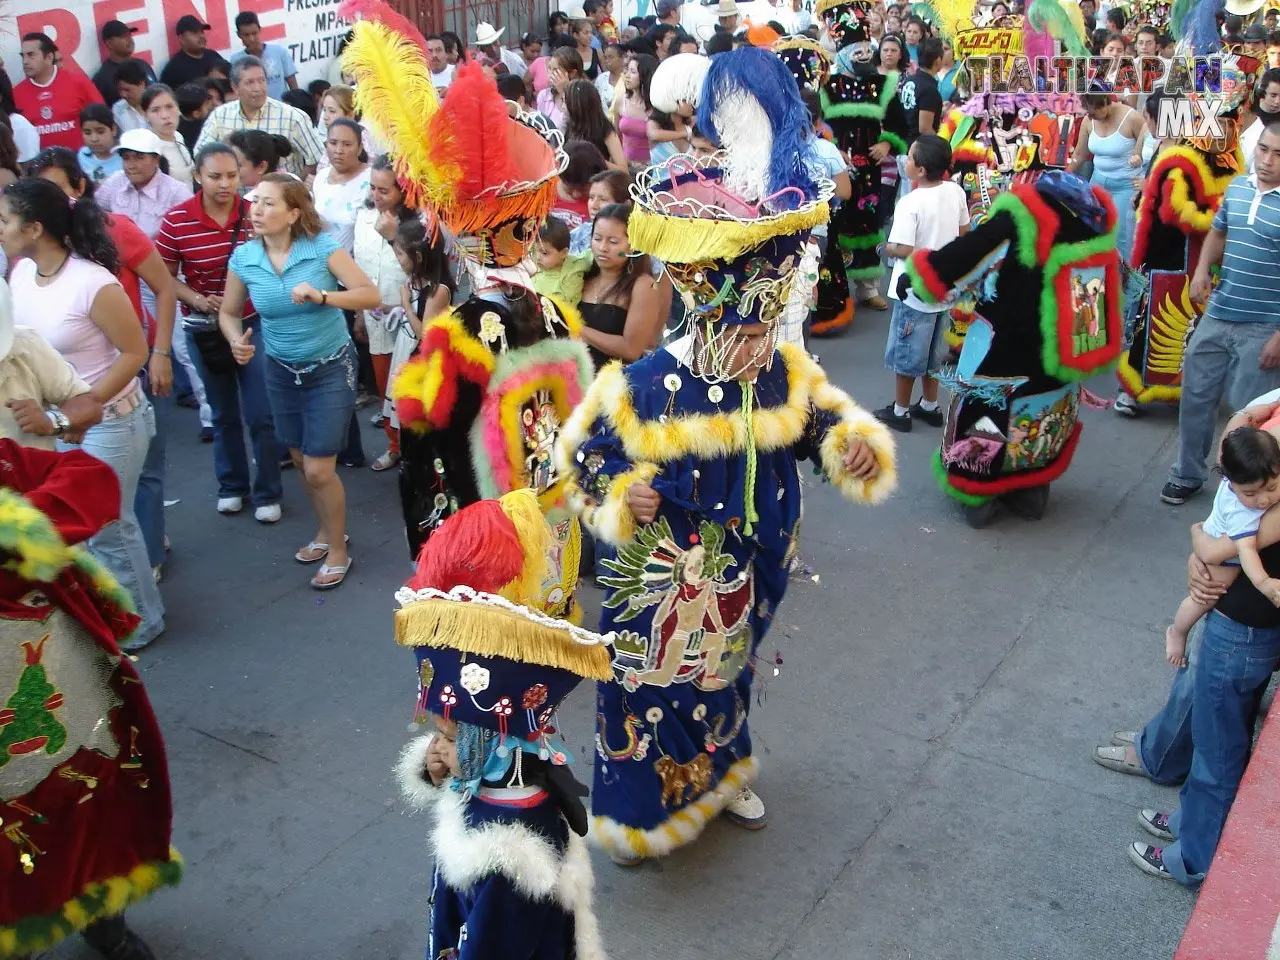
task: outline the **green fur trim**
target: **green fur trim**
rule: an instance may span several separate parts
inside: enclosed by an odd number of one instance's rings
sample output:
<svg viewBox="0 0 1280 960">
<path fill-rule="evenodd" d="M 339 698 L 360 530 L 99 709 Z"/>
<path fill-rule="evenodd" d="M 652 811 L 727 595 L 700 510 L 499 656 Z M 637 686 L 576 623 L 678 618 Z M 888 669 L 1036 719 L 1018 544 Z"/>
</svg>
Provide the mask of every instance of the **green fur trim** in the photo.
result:
<svg viewBox="0 0 1280 960">
<path fill-rule="evenodd" d="M 824 118 L 860 118 L 882 120 L 897 90 L 898 73 L 894 71 L 884 75 L 884 84 L 877 103 L 868 102 L 832 104 L 825 88 L 819 91 L 821 107 Z"/>
<path fill-rule="evenodd" d="M 4 565 L 24 579 L 34 582 L 52 582 L 71 560 L 70 551 L 50 519 L 34 506 L 26 497 L 11 489 L 0 489 L 0 551 L 8 555 Z"/>
<path fill-rule="evenodd" d="M 1014 245 L 1020 264 L 1026 269 L 1032 269 L 1036 266 L 1039 226 L 1034 215 L 1024 203 L 1012 192 L 1000 193 L 991 206 L 988 215 L 988 220 L 1000 213 L 1008 213 L 1015 222 L 1016 241 Z"/>
<path fill-rule="evenodd" d="M 945 493 L 965 506 L 979 506 L 994 498 L 988 496 L 976 495 L 967 493 L 956 488 L 950 484 L 946 466 L 943 462 L 941 448 L 935 451 L 931 461 L 933 472 L 941 488 Z"/>
<path fill-rule="evenodd" d="M 862 249 L 870 249 L 875 247 L 885 240 L 883 232 L 879 230 L 872 234 L 853 236 L 838 236 L 837 241 L 840 249 L 850 251 Z"/>
<path fill-rule="evenodd" d="M 893 133 L 883 129 L 877 142 L 884 142 L 889 144 L 893 150 L 895 154 L 906 154 L 908 147 L 904 139 Z"/>
<path fill-rule="evenodd" d="M 127 613 L 133 614 L 137 612 L 132 596 L 123 588 L 105 566 L 98 561 L 87 549 L 76 547 L 72 549 L 72 561 L 74 565 L 91 578 L 100 596 Z"/>
<path fill-rule="evenodd" d="M 66 938 L 79 932 L 95 921 L 120 914 L 129 906 L 142 900 L 161 887 L 177 885 L 183 877 L 183 862 L 177 851 L 170 847 L 170 860 L 140 864 L 127 875 L 89 884 L 80 895 L 69 901 L 56 913 L 23 919 L 11 927 L 0 927 L 0 957 L 21 957 L 49 950 Z"/>
<path fill-rule="evenodd" d="M 1087 378 L 1111 366 L 1111 362 L 1090 370 L 1075 369 L 1062 363 L 1058 343 L 1059 306 L 1054 281 L 1063 266 L 1115 249 L 1116 245 L 1116 229 L 1087 240 L 1055 245 L 1044 267 L 1040 305 L 1040 319 L 1042 338 L 1042 362 L 1047 373 L 1065 382 L 1076 382 Z"/>
<path fill-rule="evenodd" d="M 490 390 L 498 389 L 503 382 L 525 370 L 571 361 L 575 363 L 580 396 L 584 396 L 594 380 L 594 368 L 588 351 L 583 341 L 577 339 L 549 338 L 522 348 L 503 351 L 497 356 L 494 370 L 489 380 Z M 473 423 L 470 433 L 471 459 L 479 493 L 484 499 L 496 499 L 509 492 L 498 488 L 485 439 L 485 420 L 479 415 Z"/>
<path fill-rule="evenodd" d="M 914 263 L 914 257 L 907 257 L 904 264 L 904 270 L 910 281 L 914 295 L 924 303 L 935 304 L 941 299 L 934 297 L 924 279 L 920 274 Z"/>
<path fill-rule="evenodd" d="M 882 265 L 878 265 L 874 267 L 860 268 L 847 271 L 848 278 L 856 281 L 876 279 L 884 274 L 884 269 Z"/>
</svg>

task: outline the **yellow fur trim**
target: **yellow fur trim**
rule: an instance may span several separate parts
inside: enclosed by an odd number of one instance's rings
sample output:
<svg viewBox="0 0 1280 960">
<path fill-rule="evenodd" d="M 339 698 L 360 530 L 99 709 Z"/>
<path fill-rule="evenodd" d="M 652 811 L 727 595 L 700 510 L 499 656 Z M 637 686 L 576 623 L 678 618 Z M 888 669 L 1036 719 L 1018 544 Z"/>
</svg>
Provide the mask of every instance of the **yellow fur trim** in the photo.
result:
<svg viewBox="0 0 1280 960">
<path fill-rule="evenodd" d="M 748 221 L 668 216 L 638 206 L 634 208 L 627 225 L 630 243 L 634 249 L 670 263 L 687 263 L 694 259 L 734 260 L 775 237 L 793 234 L 827 222 L 830 215 L 828 204 L 824 202 L 806 209 Z"/>
<path fill-rule="evenodd" d="M 9 556 L 4 565 L 24 579 L 35 582 L 51 582 L 73 560 L 73 551 L 66 544 L 50 519 L 21 494 L 11 489 L 0 489 L 0 548 Z"/>
<path fill-rule="evenodd" d="M 657 465 L 650 463 L 636 465 L 632 470 L 614 477 L 604 501 L 597 506 L 587 506 L 582 517 L 597 537 L 614 546 L 624 546 L 635 538 L 636 523 L 627 500 L 627 491 L 634 484 L 651 484 L 660 469 Z"/>
<path fill-rule="evenodd" d="M 515 529 L 524 559 L 520 576 L 499 591 L 507 600 L 534 608 L 540 608 L 542 589 L 548 573 L 548 553 L 551 542 L 551 533 L 537 496 L 532 489 L 520 489 L 499 497 L 499 505 Z"/>
<path fill-rule="evenodd" d="M 1177 214 L 1180 221 L 1200 233 L 1206 233 L 1210 228 L 1217 209 L 1204 209 L 1196 203 L 1194 190 L 1185 173 L 1175 167 L 1170 173 L 1170 188 L 1169 203 Z M 1157 167 L 1172 158 L 1180 158 L 1194 167 L 1199 178 L 1210 195 L 1223 196 L 1236 173 L 1229 171 L 1220 176 L 1215 175 L 1200 152 L 1190 147 L 1178 145 L 1162 150 L 1157 160 Z M 1240 169 L 1245 168 L 1237 147 L 1237 160 Z M 1163 202 L 1163 198 L 1158 198 L 1157 206 Z"/>
<path fill-rule="evenodd" d="M 1144 404 L 1155 402 L 1173 403 L 1179 401 L 1181 396 L 1181 386 L 1161 385 L 1143 386 L 1140 374 L 1129 364 L 1127 352 L 1121 356 L 1117 366 L 1117 372 L 1119 380 L 1136 402 Z"/>
<path fill-rule="evenodd" d="M 521 411 L 525 404 L 537 397 L 539 392 L 546 391 L 551 397 L 556 411 L 568 411 L 573 407 L 569 397 L 570 384 L 559 370 L 555 370 L 537 378 L 521 383 L 518 389 L 514 389 L 503 395 L 499 403 L 498 422 L 501 426 L 507 448 L 507 461 L 513 465 L 524 464 L 526 457 L 525 439 L 521 418 Z"/>
<path fill-rule="evenodd" d="M 894 441 L 887 427 L 862 411 L 857 411 L 855 415 L 844 419 L 829 430 L 820 445 L 821 464 L 828 478 L 846 499 L 862 504 L 878 504 L 887 499 L 897 485 Z M 853 477 L 844 467 L 844 457 L 852 440 L 861 440 L 869 446 L 875 455 L 880 470 L 877 476 L 869 481 Z"/>
<path fill-rule="evenodd" d="M 431 329 L 443 329 L 447 333 L 450 350 L 468 362 L 482 367 L 491 374 L 497 364 L 494 355 L 481 341 L 468 330 L 456 310 L 451 309 L 432 320 L 423 330 L 423 339 Z"/>
<path fill-rule="evenodd" d="M 25 919 L 19 927 L 0 927 L 0 957 L 28 956 L 50 950 L 67 937 L 82 930 L 95 921 L 122 913 L 127 907 L 144 899 L 162 886 L 178 884 L 185 866 L 177 849 L 170 846 L 168 861 L 139 864 L 126 875 L 88 884 L 78 896 L 65 903 L 58 912 L 42 917 Z"/>
<path fill-rule="evenodd" d="M 412 602 L 396 612 L 396 640 L 402 646 L 429 646 L 460 651 L 486 657 L 499 657 L 567 670 L 588 679 L 612 680 L 611 660 L 607 645 L 579 643 L 564 629 L 539 624 L 515 612 L 491 605 L 440 599 L 428 599 Z"/>
<path fill-rule="evenodd" d="M 758 761 L 753 757 L 747 757 L 734 763 L 715 787 L 656 827 L 646 830 L 626 826 L 606 817 L 593 816 L 592 839 L 609 853 L 625 857 L 659 858 L 697 839 L 709 821 L 723 811 L 742 789 L 754 783 L 758 774 Z"/>
<path fill-rule="evenodd" d="M 579 337 L 583 326 L 581 314 L 576 306 L 556 296 L 547 295 L 547 299 L 551 301 L 561 316 L 571 337 Z"/>
<path fill-rule="evenodd" d="M 355 99 L 360 115 L 369 122 L 389 146 L 398 179 L 404 184 L 412 206 L 418 206 L 425 198 L 435 208 L 452 204 L 461 171 L 443 168 L 432 160 L 433 144 L 422 132 L 441 106 L 423 52 L 415 42 L 386 26 L 372 21 L 360 21 L 355 26 L 353 38 L 344 51 L 342 59 L 344 69 L 358 78 Z"/>
<path fill-rule="evenodd" d="M 496 365 L 495 357 L 465 326 L 454 309 L 439 315 L 424 326 L 422 339 L 426 340 L 432 331 L 443 331 L 448 341 L 448 350 L 432 349 L 425 354 L 419 353 L 403 366 L 389 388 L 392 400 L 411 399 L 421 402 L 426 415 L 430 417 L 444 382 L 444 364 L 446 352 L 457 356 L 464 361 L 481 367 L 491 375 Z M 427 424 L 406 424 L 413 429 L 424 429 Z"/>
</svg>

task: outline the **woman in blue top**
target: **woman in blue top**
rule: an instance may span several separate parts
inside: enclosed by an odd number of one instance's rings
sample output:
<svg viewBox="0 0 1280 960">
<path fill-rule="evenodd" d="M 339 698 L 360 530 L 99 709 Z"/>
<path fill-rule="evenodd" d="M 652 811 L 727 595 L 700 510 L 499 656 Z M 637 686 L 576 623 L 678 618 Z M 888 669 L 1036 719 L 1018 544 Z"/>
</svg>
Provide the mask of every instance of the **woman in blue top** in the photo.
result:
<svg viewBox="0 0 1280 960">
<path fill-rule="evenodd" d="M 288 174 L 270 174 L 257 186 L 250 217 L 257 237 L 236 249 L 230 261 L 218 322 L 238 363 L 246 364 L 254 357 L 253 329 L 243 327 L 245 301 L 251 299 L 259 318 L 267 362 L 264 373 L 277 436 L 288 449 L 320 518 L 316 538 L 294 554 L 298 563 L 324 562 L 310 583 L 318 591 L 340 586 L 351 565 L 345 532 L 345 491 L 336 471 L 336 458 L 344 443 L 356 396 L 356 354 L 342 311 L 373 309 L 381 302 L 377 288 L 325 231 L 305 185 Z"/>
</svg>

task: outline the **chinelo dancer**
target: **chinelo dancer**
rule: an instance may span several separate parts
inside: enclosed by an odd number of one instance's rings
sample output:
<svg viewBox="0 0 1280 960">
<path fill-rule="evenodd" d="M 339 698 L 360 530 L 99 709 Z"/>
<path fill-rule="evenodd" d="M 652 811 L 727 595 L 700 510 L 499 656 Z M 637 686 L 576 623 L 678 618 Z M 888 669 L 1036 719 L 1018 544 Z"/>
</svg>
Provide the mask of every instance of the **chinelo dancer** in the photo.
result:
<svg viewBox="0 0 1280 960">
<path fill-rule="evenodd" d="M 142 682 L 118 645 L 139 625 L 129 596 L 81 544 L 117 517 L 120 501 L 118 480 L 109 466 L 79 450 L 59 454 L 0 440 L 0 732 L 0 959 L 32 957 L 78 932 L 102 955 L 113 960 L 154 960 L 148 946 L 124 922 L 123 911 L 160 888 L 180 882 L 183 862 L 170 845 L 172 811 L 164 744 Z"/>
<path fill-rule="evenodd" d="M 434 731 L 409 743 L 396 771 L 409 805 L 434 816 L 430 837 L 435 864 L 428 960 L 604 960 L 592 902 L 593 875 L 584 838 L 589 823 L 581 798 L 586 793 L 569 772 L 570 753 L 554 736 L 560 724 L 556 708 L 581 681 L 610 676 L 608 639 L 539 612 L 551 533 L 534 492 L 520 489 L 497 500 L 481 500 L 448 517 L 423 548 L 415 575 L 397 595 L 396 637 L 417 656 L 419 689 L 416 721 L 433 725 Z"/>
<path fill-rule="evenodd" d="M 426 212 L 431 230 L 449 230 L 467 267 L 473 296 L 424 324 L 419 353 L 396 375 L 391 389 L 402 430 L 401 494 L 408 542 L 413 557 L 443 519 L 468 504 L 529 486 L 536 491 L 555 533 L 544 601 L 552 615 L 573 617 L 581 530 L 566 505 L 563 480 L 553 466 L 553 444 L 562 424 L 588 387 L 594 372 L 587 349 L 575 335 L 582 321 L 574 308 L 534 292 L 528 257 L 539 230 L 557 199 L 557 177 L 567 162 L 559 132 L 542 118 L 505 101 L 477 63 L 461 64 L 442 102 L 438 101 L 420 34 L 398 14 L 374 0 L 361 0 L 343 7 L 358 23 L 343 60 L 358 80 L 357 99 L 363 114 L 391 147 L 396 173 L 408 201 Z"/>
<path fill-rule="evenodd" d="M 756 654 L 786 590 L 789 561 L 797 546 L 800 511 L 799 458 L 811 459 L 849 500 L 878 504 L 895 487 L 894 444 L 888 430 L 834 385 L 798 345 L 774 345 L 801 251 L 812 228 L 826 218 L 832 182 L 810 178 L 800 142 L 811 125 L 795 84 L 780 60 L 767 50 L 747 48 L 715 57 L 694 100 L 699 129 L 722 149 L 699 160 L 677 157 L 640 174 L 629 231 L 634 248 L 662 260 L 688 310 L 690 333 L 634 364 L 604 367 L 558 439 L 557 463 L 588 526 L 618 552 L 609 562 L 601 630 L 614 632 L 614 681 L 598 685 L 596 750 L 592 805 L 594 836 L 619 864 L 632 865 L 690 843 L 722 811 L 745 828 L 765 826 L 764 805 L 751 788 L 758 772 L 747 723 Z"/>
</svg>

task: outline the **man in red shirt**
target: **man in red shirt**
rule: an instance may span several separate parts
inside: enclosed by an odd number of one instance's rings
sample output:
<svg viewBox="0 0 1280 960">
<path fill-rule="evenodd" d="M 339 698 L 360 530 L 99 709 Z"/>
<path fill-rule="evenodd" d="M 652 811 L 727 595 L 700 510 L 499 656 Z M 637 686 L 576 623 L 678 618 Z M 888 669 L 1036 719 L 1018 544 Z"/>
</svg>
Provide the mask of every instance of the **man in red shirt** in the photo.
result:
<svg viewBox="0 0 1280 960">
<path fill-rule="evenodd" d="M 85 74 L 73 67 L 59 68 L 53 60 L 58 49 L 49 36 L 42 33 L 27 33 L 22 39 L 21 54 L 24 79 L 14 87 L 13 96 L 19 111 L 35 126 L 40 137 L 40 147 L 63 146 L 77 152 L 82 145 L 79 119 L 80 112 L 87 104 L 104 102 L 98 90 Z"/>
</svg>

